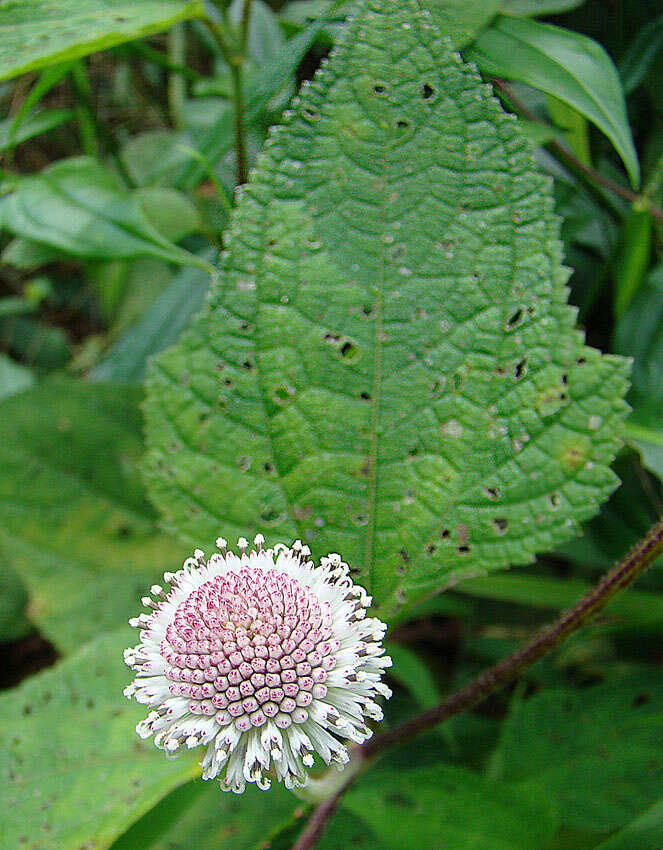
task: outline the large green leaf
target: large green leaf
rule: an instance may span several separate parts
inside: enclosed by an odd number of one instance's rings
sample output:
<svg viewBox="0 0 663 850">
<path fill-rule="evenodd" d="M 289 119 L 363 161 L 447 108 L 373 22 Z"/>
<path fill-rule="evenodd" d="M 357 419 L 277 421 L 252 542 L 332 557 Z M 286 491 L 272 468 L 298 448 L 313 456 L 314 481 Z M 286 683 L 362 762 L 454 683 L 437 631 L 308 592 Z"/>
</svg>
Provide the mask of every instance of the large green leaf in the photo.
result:
<svg viewBox="0 0 663 850">
<path fill-rule="evenodd" d="M 630 129 L 620 77 L 610 57 L 598 43 L 579 33 L 530 20 L 500 15 L 477 39 L 468 55 L 477 63 L 482 72 L 529 84 L 567 103 L 584 115 L 606 134 L 623 160 L 632 184 L 637 187 L 640 179 L 639 164 Z"/>
<path fill-rule="evenodd" d="M 356 784 L 344 798 L 343 807 L 368 824 L 378 839 L 373 846 L 391 850 L 411 850 L 412 846 L 450 850 L 527 850 L 544 847 L 554 831 L 555 825 L 550 806 L 542 797 L 517 790 L 505 783 L 489 782 L 465 768 L 439 765 L 434 767 L 420 767 L 405 772 L 383 769 L 374 771 Z M 329 837 L 333 846 L 334 824 L 332 820 Z"/>
<path fill-rule="evenodd" d="M 604 684 L 575 691 L 565 690 L 544 691 L 525 701 L 518 701 L 505 722 L 502 740 L 494 758 L 494 774 L 505 780 L 518 781 L 524 791 L 543 793 L 558 805 L 562 821 L 568 826 L 596 833 L 606 833 L 618 829 L 660 798 L 663 788 L 663 688 L 656 667 L 612 678 Z"/>
<path fill-rule="evenodd" d="M 176 203 L 180 210 L 185 209 L 191 227 L 196 214 L 187 199 L 172 190 L 147 189 L 134 193 L 127 192 L 103 165 L 90 157 L 74 157 L 53 164 L 35 176 L 23 178 L 14 192 L 3 199 L 0 209 L 3 227 L 18 236 L 47 245 L 77 257 L 97 259 L 117 259 L 145 255 L 180 264 L 207 267 L 198 257 L 174 245 L 158 229 L 159 220 L 154 224 L 148 219 L 144 207 L 154 203 L 157 192 L 167 193 L 168 214 Z"/>
<path fill-rule="evenodd" d="M 142 37 L 168 28 L 177 22 L 202 13 L 202 3 L 198 0 L 92 0 L 24 0 L 19 2 L 4 0 L 0 5 L 0 80 L 56 63 L 78 58 L 123 42 Z"/>
<path fill-rule="evenodd" d="M 137 467 L 142 451 L 137 403 L 141 395 L 133 389 L 55 380 L 5 400 L 0 407 L 0 546 L 10 565 L 22 576 L 30 592 L 30 617 L 61 650 L 72 650 L 105 628 L 111 628 L 135 613 L 136 602 L 159 574 L 181 562 L 183 554 L 170 538 L 157 532 L 155 514 L 145 498 Z"/>
<path fill-rule="evenodd" d="M 229 249 L 207 310 L 176 347 L 156 359 L 147 383 L 148 483 L 168 529 L 177 530 L 190 544 L 209 546 L 218 534 L 231 537 L 261 529 L 273 539 L 306 538 L 317 553 L 339 550 L 382 605 L 383 613 L 476 573 L 533 560 L 534 554 L 568 538 L 615 486 L 611 463 L 625 409 L 626 362 L 585 347 L 566 301 L 565 279 L 548 183 L 535 169 L 530 151 L 514 119 L 507 118 L 473 71 L 461 64 L 417 3 L 363 5 L 328 66 L 303 95 L 286 127 L 274 131 L 230 228 Z"/>
<path fill-rule="evenodd" d="M 122 689 L 128 679 L 121 652 L 133 639 L 127 626 L 98 638 L 70 658 L 0 697 L 0 745 L 4 756 L 0 762 L 0 795 L 3 813 L 3 847 L 36 850 L 101 850 L 173 788 L 198 774 L 200 770 L 191 753 L 171 762 L 149 742 L 138 741 L 133 728 L 146 710 L 122 698 Z"/>
</svg>

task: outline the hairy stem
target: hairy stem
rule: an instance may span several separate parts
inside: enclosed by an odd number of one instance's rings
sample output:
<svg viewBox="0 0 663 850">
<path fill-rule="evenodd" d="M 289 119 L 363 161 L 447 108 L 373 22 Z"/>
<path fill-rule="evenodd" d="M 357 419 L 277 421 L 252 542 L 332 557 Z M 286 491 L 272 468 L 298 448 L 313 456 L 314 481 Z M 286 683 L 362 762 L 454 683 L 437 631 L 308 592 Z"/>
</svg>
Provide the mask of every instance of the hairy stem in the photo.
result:
<svg viewBox="0 0 663 850">
<path fill-rule="evenodd" d="M 310 850 L 315 846 L 322 835 L 329 820 L 336 810 L 340 801 L 342 795 L 349 786 L 349 784 L 344 786 L 334 794 L 323 801 L 317 806 L 295 844 L 293 845 L 292 850 Z"/>
<path fill-rule="evenodd" d="M 469 683 L 432 708 L 377 736 L 359 748 L 353 756 L 364 766 L 389 748 L 403 743 L 453 716 L 471 708 L 514 679 L 524 670 L 534 664 L 605 607 L 612 598 L 626 588 L 651 565 L 654 560 L 663 553 L 663 520 L 659 520 L 625 557 L 603 576 L 601 580 L 556 620 L 543 628 L 513 653 L 485 671 Z M 340 799 L 357 775 L 355 770 L 348 782 L 328 798 L 318 805 L 292 850 L 311 850 L 321 836 L 328 821 L 337 807 Z"/>
</svg>

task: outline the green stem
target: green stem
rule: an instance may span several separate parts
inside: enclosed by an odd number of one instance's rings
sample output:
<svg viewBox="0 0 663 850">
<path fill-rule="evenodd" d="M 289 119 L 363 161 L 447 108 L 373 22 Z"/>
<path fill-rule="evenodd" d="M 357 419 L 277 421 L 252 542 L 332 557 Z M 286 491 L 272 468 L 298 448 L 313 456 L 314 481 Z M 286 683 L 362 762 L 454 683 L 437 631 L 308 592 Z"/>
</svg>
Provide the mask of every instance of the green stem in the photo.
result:
<svg viewBox="0 0 663 850">
<path fill-rule="evenodd" d="M 604 608 L 612 598 L 624 590 L 663 553 L 663 519 L 650 529 L 646 536 L 594 586 L 555 621 L 542 629 L 516 651 L 482 673 L 475 679 L 432 708 L 377 736 L 357 749 L 353 756 L 364 767 L 390 747 L 399 745 L 450 718 L 471 708 L 516 678 L 526 669 L 533 665 Z M 319 804 L 292 850 L 312 850 L 337 806 L 342 795 L 356 777 L 358 769 L 350 775 L 349 782 Z"/>
<path fill-rule="evenodd" d="M 237 184 L 240 185 L 246 182 L 248 175 L 246 149 L 244 110 L 243 75 L 250 22 L 251 0 L 244 0 L 238 39 L 234 46 L 225 26 L 221 23 L 207 16 L 202 19 L 208 29 L 212 33 L 224 59 L 229 66 L 232 80 L 235 133 L 235 144 L 237 168 Z"/>
<path fill-rule="evenodd" d="M 71 73 L 71 77 L 77 100 L 75 112 L 79 127 L 82 148 L 86 155 L 96 157 L 99 153 L 99 141 L 92 99 L 91 88 L 85 67 L 82 61 L 74 63 Z"/>
<path fill-rule="evenodd" d="M 168 76 L 168 103 L 171 120 L 175 129 L 181 129 L 183 125 L 183 111 L 186 94 L 186 85 L 184 77 L 179 71 L 171 69 Z M 186 59 L 186 42 L 184 26 L 182 22 L 171 29 L 168 36 L 168 57 L 173 67 L 184 67 Z"/>
<path fill-rule="evenodd" d="M 244 183 L 248 180 L 248 170 L 246 148 L 245 117 L 244 113 L 245 109 L 243 85 L 244 81 L 244 67 L 247 50 L 251 8 L 251 0 L 244 0 L 239 35 L 239 52 L 236 57 L 236 61 L 231 65 L 233 84 L 233 95 L 235 122 L 237 177 L 238 186 Z"/>
</svg>

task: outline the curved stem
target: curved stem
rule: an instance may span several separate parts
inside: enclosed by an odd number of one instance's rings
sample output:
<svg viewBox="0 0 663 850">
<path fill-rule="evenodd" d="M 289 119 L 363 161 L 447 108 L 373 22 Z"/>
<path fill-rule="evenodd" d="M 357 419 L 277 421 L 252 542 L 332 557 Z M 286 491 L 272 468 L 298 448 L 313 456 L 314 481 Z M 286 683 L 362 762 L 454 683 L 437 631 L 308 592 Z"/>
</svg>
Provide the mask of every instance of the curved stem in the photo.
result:
<svg viewBox="0 0 663 850">
<path fill-rule="evenodd" d="M 333 795 L 319 804 L 314 811 L 295 844 L 293 845 L 292 850 L 310 850 L 316 845 L 324 830 L 329 820 L 336 810 L 340 801 L 341 796 L 349 786 L 349 784 L 340 789 Z"/>
<path fill-rule="evenodd" d="M 535 663 L 605 607 L 612 598 L 627 587 L 650 566 L 655 559 L 663 553 L 663 520 L 659 520 L 641 540 L 576 603 L 551 624 L 547 625 L 513 653 L 483 672 L 475 679 L 432 708 L 377 736 L 359 748 L 353 757 L 360 760 L 362 765 L 377 757 L 388 748 L 402 743 L 459 713 L 469 709 L 518 676 L 521 672 Z M 315 809 L 307 825 L 292 850 L 311 850 L 316 844 L 341 797 L 357 776 L 356 770 L 348 782 Z"/>
</svg>

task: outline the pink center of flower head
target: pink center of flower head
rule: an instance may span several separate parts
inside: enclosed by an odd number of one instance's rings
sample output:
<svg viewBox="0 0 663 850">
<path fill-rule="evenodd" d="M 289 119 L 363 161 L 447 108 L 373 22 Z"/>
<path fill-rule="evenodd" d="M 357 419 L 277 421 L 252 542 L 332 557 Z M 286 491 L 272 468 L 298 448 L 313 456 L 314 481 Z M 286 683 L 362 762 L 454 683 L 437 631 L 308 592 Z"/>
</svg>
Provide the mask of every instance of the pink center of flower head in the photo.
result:
<svg viewBox="0 0 663 850">
<path fill-rule="evenodd" d="M 293 722 L 302 723 L 308 715 L 305 709 L 315 698 L 325 697 L 327 672 L 335 666 L 334 652 L 339 644 L 332 637 L 330 604 L 320 602 L 310 589 L 275 569 L 251 568 L 244 566 L 239 571 L 216 577 L 197 588 L 180 604 L 161 644 L 162 654 L 167 663 L 165 675 L 171 682 L 170 693 L 190 699 L 189 710 L 192 714 L 214 715 L 221 725 L 233 720 L 240 731 L 263 725 L 268 718 L 275 718 L 275 724 L 284 730 Z"/>
</svg>

